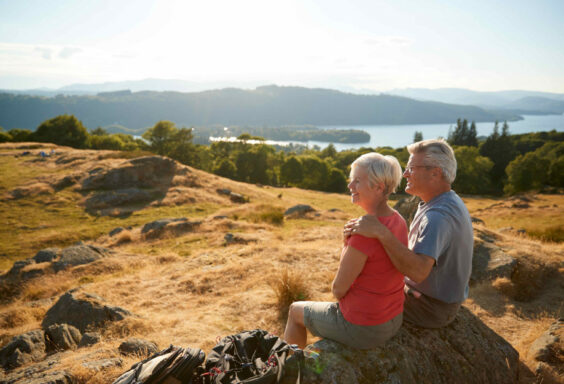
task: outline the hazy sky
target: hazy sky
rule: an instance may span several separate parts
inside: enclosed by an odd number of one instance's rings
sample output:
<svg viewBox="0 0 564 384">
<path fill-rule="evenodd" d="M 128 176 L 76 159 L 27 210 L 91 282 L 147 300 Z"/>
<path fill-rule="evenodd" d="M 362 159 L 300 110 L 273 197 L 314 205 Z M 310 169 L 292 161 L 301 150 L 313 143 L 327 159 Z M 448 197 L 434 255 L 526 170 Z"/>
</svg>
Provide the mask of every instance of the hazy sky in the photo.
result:
<svg viewBox="0 0 564 384">
<path fill-rule="evenodd" d="M 0 88 L 23 89 L 41 87 L 58 87 L 74 83 L 93 83 L 151 78 L 180 79 L 198 82 L 219 81 L 234 83 L 316 86 L 356 91 L 384 91 L 396 88 L 417 87 L 432 88 L 455 87 L 486 91 L 520 89 L 564 93 L 564 1 L 558 0 L 444 0 L 346 0 L 256 0 L 179 0 L 175 1 L 127 0 L 0 0 Z"/>
</svg>

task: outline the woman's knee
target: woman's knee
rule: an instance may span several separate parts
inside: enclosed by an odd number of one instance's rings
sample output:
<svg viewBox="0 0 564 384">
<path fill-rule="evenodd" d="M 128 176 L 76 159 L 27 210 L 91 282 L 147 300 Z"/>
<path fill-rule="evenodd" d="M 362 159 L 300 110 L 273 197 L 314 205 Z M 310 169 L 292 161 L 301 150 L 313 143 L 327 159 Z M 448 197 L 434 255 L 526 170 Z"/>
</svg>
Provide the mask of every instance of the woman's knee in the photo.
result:
<svg viewBox="0 0 564 384">
<path fill-rule="evenodd" d="M 289 308 L 288 317 L 292 322 L 302 325 L 304 325 L 304 310 L 306 303 L 307 302 L 293 302 L 290 306 Z"/>
</svg>

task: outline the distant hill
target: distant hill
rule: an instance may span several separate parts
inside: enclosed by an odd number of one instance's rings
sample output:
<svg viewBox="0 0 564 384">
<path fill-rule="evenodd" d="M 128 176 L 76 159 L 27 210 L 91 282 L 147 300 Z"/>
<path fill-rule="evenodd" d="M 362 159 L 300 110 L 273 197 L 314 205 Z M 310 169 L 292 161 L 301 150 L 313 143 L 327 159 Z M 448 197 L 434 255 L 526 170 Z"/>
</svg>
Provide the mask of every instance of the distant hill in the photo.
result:
<svg viewBox="0 0 564 384">
<path fill-rule="evenodd" d="M 89 128 L 117 125 L 136 130 L 151 126 L 160 120 L 170 120 L 181 126 L 211 125 L 215 124 L 268 126 L 289 125 L 357 125 L 453 123 L 459 118 L 476 121 L 515 120 L 521 118 L 514 113 L 503 111 L 490 111 L 477 107 L 414 100 L 409 98 L 387 95 L 360 95 L 340 92 L 335 90 L 294 87 L 265 86 L 250 90 L 231 88 L 190 93 L 145 91 L 141 92 L 122 91 L 100 93 L 94 96 L 59 96 L 51 98 L 25 95 L 0 94 L 0 125 L 6 129 L 19 128 L 36 129 L 41 122 L 61 114 L 74 114 Z"/>
<path fill-rule="evenodd" d="M 564 113 L 564 94 L 532 91 L 515 90 L 511 91 L 484 92 L 453 88 L 428 89 L 418 88 L 408 88 L 406 89 L 397 89 L 386 92 L 388 94 L 407 97 L 424 101 L 436 101 L 440 102 L 464 105 L 474 105 L 489 109 L 495 108 L 499 109 L 518 110 L 522 113 L 530 112 L 541 113 Z"/>
</svg>

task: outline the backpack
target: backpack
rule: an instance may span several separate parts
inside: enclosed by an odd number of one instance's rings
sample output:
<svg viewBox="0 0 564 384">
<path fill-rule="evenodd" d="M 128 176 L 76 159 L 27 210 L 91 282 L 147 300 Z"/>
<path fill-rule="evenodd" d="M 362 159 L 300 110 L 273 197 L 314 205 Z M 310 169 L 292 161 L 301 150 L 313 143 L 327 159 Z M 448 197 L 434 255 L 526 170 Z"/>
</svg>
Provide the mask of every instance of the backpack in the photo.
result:
<svg viewBox="0 0 564 384">
<path fill-rule="evenodd" d="M 126 372 L 116 379 L 112 384 L 195 384 L 200 382 L 201 365 L 205 358 L 205 354 L 201 349 L 191 348 L 180 348 L 172 345 L 161 351 L 156 353 L 142 361 L 135 364 Z"/>
<path fill-rule="evenodd" d="M 219 341 L 209 354 L 205 364 L 205 372 L 201 376 L 204 384 L 225 384 L 230 383 L 253 384 L 263 384 L 280 383 L 283 376 L 286 360 L 291 350 L 302 352 L 293 348 L 282 339 L 263 330 L 257 329 L 225 337 Z M 300 360 L 298 360 L 298 383 L 300 374 L 299 369 Z M 298 353 L 297 355 L 304 356 Z"/>
</svg>

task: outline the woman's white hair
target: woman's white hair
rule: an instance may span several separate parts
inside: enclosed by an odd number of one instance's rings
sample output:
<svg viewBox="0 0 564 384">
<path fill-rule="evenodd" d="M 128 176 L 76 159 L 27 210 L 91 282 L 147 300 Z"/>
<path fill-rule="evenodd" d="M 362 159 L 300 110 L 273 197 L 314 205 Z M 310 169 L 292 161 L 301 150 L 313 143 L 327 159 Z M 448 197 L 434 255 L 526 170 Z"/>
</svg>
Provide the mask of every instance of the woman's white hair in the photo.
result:
<svg viewBox="0 0 564 384">
<path fill-rule="evenodd" d="M 420 153 L 424 153 L 425 163 L 427 165 L 438 167 L 442 169 L 443 178 L 451 185 L 455 179 L 457 168 L 457 162 L 452 147 L 443 139 L 430 139 L 411 144 L 407 146 L 407 149 L 410 154 Z"/>
<path fill-rule="evenodd" d="M 389 155 L 385 156 L 375 152 L 371 152 L 363 155 L 356 159 L 351 165 L 351 169 L 357 166 L 361 166 L 367 172 L 369 181 L 372 186 L 382 183 L 384 186 L 384 195 L 387 196 L 396 191 L 401 182 L 402 174 L 402 169 L 397 159 L 393 156 Z"/>
</svg>

